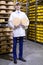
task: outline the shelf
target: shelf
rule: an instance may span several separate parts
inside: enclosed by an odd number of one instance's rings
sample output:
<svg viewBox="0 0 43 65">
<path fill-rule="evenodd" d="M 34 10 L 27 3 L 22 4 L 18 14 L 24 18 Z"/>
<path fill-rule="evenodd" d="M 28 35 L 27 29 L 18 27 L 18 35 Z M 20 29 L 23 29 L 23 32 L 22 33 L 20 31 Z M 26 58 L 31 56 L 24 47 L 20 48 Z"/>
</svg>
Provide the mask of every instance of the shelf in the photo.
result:
<svg viewBox="0 0 43 65">
<path fill-rule="evenodd" d="M 10 45 L 11 44 L 12 45 L 14 43 L 12 42 L 8 43 L 10 42 L 2 43 L 1 41 L 0 47 L 6 45 Z M 4 41 L 3 40 L 3 42 L 4 42 Z"/>
<path fill-rule="evenodd" d="M 12 4 L 6 4 L 8 3 L 4 4 L 0 4 L 0 5 L 11 6 L 16 6 Z"/>
<path fill-rule="evenodd" d="M 0 10 L 16 10 L 14 9 L 6 8 L 2 9 L 4 8 L 0 8 Z"/>
<path fill-rule="evenodd" d="M 0 24 L 8 24 L 8 21 L 4 21 L 6 22 L 0 22 Z"/>
<path fill-rule="evenodd" d="M 8 12 L 4 13 L 0 13 L 0 15 L 10 15 L 10 13 L 6 13 Z"/>
<path fill-rule="evenodd" d="M 13 41 L 12 35 L 11 37 L 12 30 L 6 28 L 10 28 L 8 26 L 8 20 L 11 13 L 9 11 L 13 12 L 14 10 L 15 12 L 15 8 L 11 8 L 8 6 L 14 6 L 14 4 L 8 4 L 8 2 L 15 2 L 12 0 L 0 0 L 1 1 L 5 1 L 7 3 L 3 4 L 5 3 L 1 4 L 0 5 L 1 6 L 6 6 L 6 8 L 1 8 L 0 6 L 0 54 L 8 53 L 12 52 L 11 49 L 12 49 L 11 45 L 13 45 L 12 39 Z M 3 13 L 1 12 L 3 9 Z M 5 14 L 4 12 L 5 10 Z M 24 3 L 24 5 L 25 5 L 25 4 Z M 5 28 L 7 29 L 4 29 Z"/>
<path fill-rule="evenodd" d="M 1 5 L 12 6 L 16 6 L 13 4 L 9 4 L 5 3 L 7 4 L 0 4 Z M 25 3 L 20 4 L 23 6 L 24 6 L 27 4 Z"/>
<path fill-rule="evenodd" d="M 33 5 L 37 2 L 36 1 L 30 2 L 32 3 L 29 2 L 30 7 L 31 6 Z"/>
<path fill-rule="evenodd" d="M 1 35 L 0 37 L 9 37 L 11 35 L 6 35 L 8 34 L 4 35 Z"/>
<path fill-rule="evenodd" d="M 5 33 L 3 32 L 9 33 L 13 31 L 1 31 L 0 33 Z"/>
<path fill-rule="evenodd" d="M 0 42 L 3 41 L 9 41 L 10 40 L 11 41 L 13 39 L 4 39 L 0 40 Z"/>
<path fill-rule="evenodd" d="M 0 17 L 0 19 L 8 19 L 10 17 Z"/>
<path fill-rule="evenodd" d="M 0 0 L 1 1 L 8 1 L 6 2 L 12 1 L 13 3 L 13 0 Z"/>
<path fill-rule="evenodd" d="M 28 3 L 23 3 L 20 5 L 24 6 Z"/>
</svg>

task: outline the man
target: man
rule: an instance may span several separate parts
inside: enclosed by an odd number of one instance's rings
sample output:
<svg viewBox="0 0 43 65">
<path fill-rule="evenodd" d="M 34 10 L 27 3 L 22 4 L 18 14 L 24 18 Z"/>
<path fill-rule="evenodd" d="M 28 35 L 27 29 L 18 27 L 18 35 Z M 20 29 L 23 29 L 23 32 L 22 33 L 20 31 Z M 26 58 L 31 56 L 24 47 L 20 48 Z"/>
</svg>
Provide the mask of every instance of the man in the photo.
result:
<svg viewBox="0 0 43 65">
<path fill-rule="evenodd" d="M 23 57 L 23 38 L 26 34 L 25 33 L 25 28 L 28 28 L 24 26 L 20 24 L 20 25 L 16 27 L 17 26 L 14 26 L 12 22 L 13 22 L 13 20 L 17 15 L 19 18 L 26 17 L 28 19 L 25 13 L 20 11 L 21 6 L 19 2 L 16 2 L 15 7 L 16 11 L 11 13 L 9 20 L 9 25 L 13 30 L 13 51 L 14 63 L 17 64 L 17 55 L 16 51 L 17 41 L 18 36 L 19 38 L 19 60 L 24 61 L 22 62 L 26 62 L 26 61 Z M 27 24 L 28 26 L 29 24 L 29 19 Z"/>
</svg>

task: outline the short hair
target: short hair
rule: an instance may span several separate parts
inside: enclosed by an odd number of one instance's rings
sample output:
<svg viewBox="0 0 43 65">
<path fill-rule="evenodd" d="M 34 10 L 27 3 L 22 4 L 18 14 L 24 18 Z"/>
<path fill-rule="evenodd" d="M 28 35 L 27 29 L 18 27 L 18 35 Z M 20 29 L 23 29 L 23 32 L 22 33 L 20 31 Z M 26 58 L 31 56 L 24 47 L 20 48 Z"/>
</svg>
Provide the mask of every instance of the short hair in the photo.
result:
<svg viewBox="0 0 43 65">
<path fill-rule="evenodd" d="M 20 2 L 16 2 L 15 5 L 21 5 Z"/>
</svg>

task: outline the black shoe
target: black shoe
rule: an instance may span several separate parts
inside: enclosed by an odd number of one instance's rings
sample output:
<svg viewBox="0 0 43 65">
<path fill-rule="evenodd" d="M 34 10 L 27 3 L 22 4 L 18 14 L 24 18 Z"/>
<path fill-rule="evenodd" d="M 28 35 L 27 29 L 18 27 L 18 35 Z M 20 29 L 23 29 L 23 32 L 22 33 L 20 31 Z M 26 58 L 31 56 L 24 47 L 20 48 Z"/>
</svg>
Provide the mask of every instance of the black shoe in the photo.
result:
<svg viewBox="0 0 43 65">
<path fill-rule="evenodd" d="M 14 60 L 14 63 L 17 64 L 17 60 Z"/>
<path fill-rule="evenodd" d="M 20 58 L 18 59 L 24 62 L 25 62 L 27 61 L 23 58 Z"/>
</svg>

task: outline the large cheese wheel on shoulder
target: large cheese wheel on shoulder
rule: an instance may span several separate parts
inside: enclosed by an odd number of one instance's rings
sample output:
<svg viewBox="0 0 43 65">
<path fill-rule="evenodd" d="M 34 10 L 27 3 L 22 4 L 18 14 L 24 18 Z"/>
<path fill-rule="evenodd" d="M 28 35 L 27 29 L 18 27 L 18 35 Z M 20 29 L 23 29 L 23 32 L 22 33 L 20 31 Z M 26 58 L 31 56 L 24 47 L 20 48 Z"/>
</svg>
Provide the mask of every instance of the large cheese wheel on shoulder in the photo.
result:
<svg viewBox="0 0 43 65">
<path fill-rule="evenodd" d="M 17 18 L 14 18 L 13 22 L 14 26 L 19 26 L 20 22 L 21 22 L 20 18 L 16 17 Z"/>
</svg>

